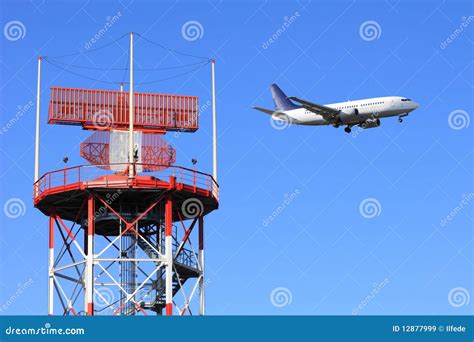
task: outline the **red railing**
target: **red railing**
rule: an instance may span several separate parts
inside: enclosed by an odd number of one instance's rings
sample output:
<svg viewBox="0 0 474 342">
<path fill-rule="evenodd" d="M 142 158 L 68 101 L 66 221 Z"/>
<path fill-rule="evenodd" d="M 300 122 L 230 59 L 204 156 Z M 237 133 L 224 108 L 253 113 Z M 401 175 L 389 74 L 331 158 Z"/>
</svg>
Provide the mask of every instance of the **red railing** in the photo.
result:
<svg viewBox="0 0 474 342">
<path fill-rule="evenodd" d="M 100 165 L 82 165 L 49 172 L 43 175 L 33 186 L 34 199 L 38 198 L 52 189 L 62 190 L 63 191 L 75 186 L 79 183 L 89 182 L 94 181 L 101 177 L 109 175 L 115 175 L 118 173 L 108 170 L 102 169 Z M 176 182 L 185 185 L 190 186 L 195 190 L 203 190 L 208 191 L 217 201 L 219 197 L 219 187 L 211 175 L 190 169 L 178 166 L 166 166 L 166 168 L 159 172 L 147 173 L 157 179 L 157 181 L 169 181 L 169 176 L 175 176 Z M 124 171 L 128 167 L 128 163 L 112 164 L 117 167 L 123 166 Z M 150 164 L 140 164 L 136 163 L 135 167 L 141 166 L 151 168 Z M 105 186 L 114 184 L 113 180 L 109 181 L 105 179 Z M 153 167 L 159 167 L 158 164 Z"/>
<path fill-rule="evenodd" d="M 51 87 L 48 123 L 55 124 L 80 125 L 88 129 L 126 129 L 129 124 L 129 93 L 120 91 Z M 170 131 L 178 131 L 193 132 L 198 129 L 198 97 L 194 96 L 169 95 L 165 94 L 153 94 L 134 92 L 134 129 L 159 132 Z"/>
</svg>

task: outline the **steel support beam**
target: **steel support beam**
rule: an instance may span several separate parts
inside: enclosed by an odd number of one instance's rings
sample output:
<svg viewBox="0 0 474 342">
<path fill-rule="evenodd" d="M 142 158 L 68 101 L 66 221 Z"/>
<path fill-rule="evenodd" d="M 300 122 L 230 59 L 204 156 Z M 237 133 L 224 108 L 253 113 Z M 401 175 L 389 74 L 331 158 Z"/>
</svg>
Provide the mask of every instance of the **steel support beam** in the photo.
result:
<svg viewBox="0 0 474 342">
<path fill-rule="evenodd" d="M 199 314 L 204 316 L 205 312 L 205 285 L 204 281 L 205 277 L 204 251 L 204 220 L 203 216 L 199 216 L 199 221 L 199 263 L 201 270 L 201 275 L 199 279 L 200 300 L 199 301 Z"/>
<path fill-rule="evenodd" d="M 172 305 L 173 293 L 173 286 L 172 282 L 173 272 L 173 264 L 172 241 L 172 214 L 173 206 L 172 197 L 170 193 L 166 198 L 165 205 L 165 245 L 166 273 L 165 287 L 166 291 L 166 315 L 172 315 L 173 311 Z"/>
<path fill-rule="evenodd" d="M 94 288 L 94 249 L 95 217 L 95 203 L 94 198 L 92 194 L 90 194 L 88 200 L 88 214 L 87 239 L 87 243 L 85 247 L 86 257 L 86 272 L 85 283 L 86 287 L 85 292 L 85 311 L 89 316 L 94 314 L 93 300 Z"/>
<path fill-rule="evenodd" d="M 48 267 L 48 315 L 54 315 L 54 227 L 55 223 L 54 219 L 53 214 L 50 214 L 49 219 L 49 244 Z"/>
</svg>

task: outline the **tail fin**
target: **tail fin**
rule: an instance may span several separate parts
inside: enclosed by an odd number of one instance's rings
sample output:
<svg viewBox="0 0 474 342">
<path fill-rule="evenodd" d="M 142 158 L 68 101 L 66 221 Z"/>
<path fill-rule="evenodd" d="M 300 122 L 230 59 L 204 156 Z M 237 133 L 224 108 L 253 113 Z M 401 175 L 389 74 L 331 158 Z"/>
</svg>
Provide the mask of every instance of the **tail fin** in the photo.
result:
<svg viewBox="0 0 474 342">
<path fill-rule="evenodd" d="M 295 104 L 290 100 L 287 97 L 283 92 L 276 84 L 271 84 L 270 88 L 275 106 L 275 110 L 278 111 L 285 111 L 300 108 L 300 107 Z"/>
</svg>

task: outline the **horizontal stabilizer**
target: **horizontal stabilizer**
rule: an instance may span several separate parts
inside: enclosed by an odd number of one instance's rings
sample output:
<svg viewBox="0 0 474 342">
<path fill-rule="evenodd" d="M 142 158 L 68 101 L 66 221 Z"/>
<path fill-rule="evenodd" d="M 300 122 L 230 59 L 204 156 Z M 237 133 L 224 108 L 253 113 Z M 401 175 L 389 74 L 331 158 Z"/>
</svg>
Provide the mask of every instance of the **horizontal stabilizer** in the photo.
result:
<svg viewBox="0 0 474 342">
<path fill-rule="evenodd" d="M 274 111 L 267 109 L 259 107 L 254 106 L 253 108 L 257 110 L 265 113 L 271 115 L 275 112 Z"/>
<path fill-rule="evenodd" d="M 288 122 L 293 123 L 298 123 L 299 121 L 287 115 L 286 113 L 278 111 L 274 111 L 259 107 L 254 106 L 253 108 L 257 110 L 265 113 L 272 116 L 272 119 L 280 121 Z"/>
</svg>

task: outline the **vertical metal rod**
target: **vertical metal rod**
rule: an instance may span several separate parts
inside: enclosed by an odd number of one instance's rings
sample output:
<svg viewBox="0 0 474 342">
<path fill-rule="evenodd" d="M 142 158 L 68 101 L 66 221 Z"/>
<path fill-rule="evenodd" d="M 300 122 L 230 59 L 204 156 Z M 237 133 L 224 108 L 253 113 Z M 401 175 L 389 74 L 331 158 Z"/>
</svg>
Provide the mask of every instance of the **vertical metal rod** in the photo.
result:
<svg viewBox="0 0 474 342">
<path fill-rule="evenodd" d="M 122 253 L 122 238 L 123 240 L 122 231 L 122 220 L 119 220 L 119 237 L 120 235 L 119 242 L 119 274 L 120 284 L 124 289 L 124 276 L 123 272 Z M 123 305 L 124 300 L 126 300 L 123 291 L 119 291 L 120 293 L 120 297 L 119 304 L 121 308 Z M 120 211 L 121 213 L 121 209 L 120 207 Z M 121 313 L 122 312 L 118 313 L 121 314 Z"/>
<path fill-rule="evenodd" d="M 86 309 L 87 315 L 94 315 L 93 301 L 94 281 L 94 269 L 93 271 L 94 252 L 95 214 L 95 206 L 94 197 L 91 195 L 89 195 L 88 202 L 88 218 L 87 235 L 86 276 L 85 282 L 86 288 L 85 295 Z"/>
<path fill-rule="evenodd" d="M 212 94 L 213 126 L 213 177 L 216 182 L 217 182 L 217 143 L 216 122 L 216 99 L 215 78 L 215 62 L 216 61 L 212 60 Z"/>
<path fill-rule="evenodd" d="M 50 213 L 49 220 L 49 247 L 48 270 L 48 315 L 54 315 L 54 216 Z"/>
<path fill-rule="evenodd" d="M 115 117 L 115 120 L 121 121 L 125 120 L 123 118 L 123 112 L 125 109 L 124 102 L 125 104 L 124 97 L 125 96 L 123 93 L 124 89 L 123 82 L 121 82 L 120 85 L 120 93 L 118 97 L 118 103 L 117 101 L 118 110 L 117 117 Z"/>
<path fill-rule="evenodd" d="M 35 157 L 34 180 L 35 183 L 39 180 L 39 158 L 40 136 L 40 99 L 41 77 L 41 69 L 42 57 L 40 56 L 38 57 L 37 80 L 37 85 L 36 108 L 36 121 L 35 144 Z M 35 188 L 35 198 L 38 194 L 38 190 L 36 185 Z"/>
<path fill-rule="evenodd" d="M 166 315 L 171 316 L 173 311 L 172 304 L 173 291 L 172 284 L 172 268 L 173 264 L 172 245 L 172 216 L 173 204 L 171 195 L 168 195 L 165 204 L 165 247 L 166 269 L 165 292 L 166 290 Z"/>
<path fill-rule="evenodd" d="M 204 251 L 204 220 L 203 216 L 199 216 L 199 260 L 201 271 L 201 276 L 199 282 L 200 297 L 199 314 L 201 315 L 205 315 L 205 274 Z"/>
<path fill-rule="evenodd" d="M 133 133 L 134 119 L 134 97 L 133 90 L 134 92 L 133 73 L 133 31 L 130 34 L 130 74 L 129 97 L 129 178 L 134 178 L 135 174 L 134 173 L 134 165 L 133 167 L 134 159 L 133 161 L 134 155 L 134 143 L 133 139 L 134 135 Z"/>
</svg>

